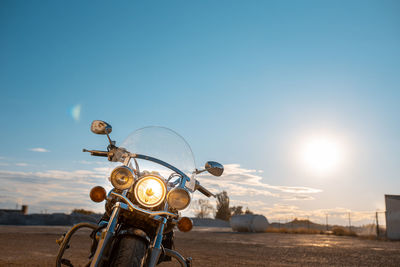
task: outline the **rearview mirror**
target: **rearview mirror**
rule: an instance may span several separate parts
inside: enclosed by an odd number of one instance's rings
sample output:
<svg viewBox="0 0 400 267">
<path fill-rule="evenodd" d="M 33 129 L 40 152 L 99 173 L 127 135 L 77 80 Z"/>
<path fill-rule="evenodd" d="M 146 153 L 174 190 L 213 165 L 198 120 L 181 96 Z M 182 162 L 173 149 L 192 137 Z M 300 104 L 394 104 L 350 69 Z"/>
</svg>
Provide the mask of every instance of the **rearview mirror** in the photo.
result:
<svg viewBox="0 0 400 267">
<path fill-rule="evenodd" d="M 99 120 L 94 120 L 91 125 L 91 131 L 96 134 L 100 134 L 103 135 L 108 134 L 112 132 L 112 128 L 111 125 L 106 122 Z"/>
<path fill-rule="evenodd" d="M 211 174 L 215 176 L 221 176 L 223 173 L 224 169 L 223 165 L 217 162 L 211 161 L 207 161 L 205 165 L 205 169 Z"/>
</svg>

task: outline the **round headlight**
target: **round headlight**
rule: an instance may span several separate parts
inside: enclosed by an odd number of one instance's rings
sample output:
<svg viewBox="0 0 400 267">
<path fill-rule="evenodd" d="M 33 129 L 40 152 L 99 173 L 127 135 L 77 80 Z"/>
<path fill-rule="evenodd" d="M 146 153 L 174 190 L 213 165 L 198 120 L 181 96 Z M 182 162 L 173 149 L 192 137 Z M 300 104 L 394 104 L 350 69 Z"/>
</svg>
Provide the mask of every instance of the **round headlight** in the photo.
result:
<svg viewBox="0 0 400 267">
<path fill-rule="evenodd" d="M 110 180 L 112 184 L 116 189 L 123 190 L 127 189 L 131 187 L 134 181 L 134 175 L 131 169 L 125 166 L 119 166 L 112 171 L 110 176 Z"/>
<path fill-rule="evenodd" d="M 183 188 L 178 187 L 173 189 L 168 193 L 167 199 L 168 205 L 173 208 L 178 210 L 182 210 L 186 208 L 189 204 L 191 199 L 190 194 L 187 190 Z"/>
<path fill-rule="evenodd" d="M 136 200 L 143 206 L 148 207 L 155 207 L 159 205 L 164 201 L 166 194 L 166 186 L 163 180 L 159 177 L 153 175 L 149 175 L 142 178 L 136 183 L 134 192 Z"/>
</svg>

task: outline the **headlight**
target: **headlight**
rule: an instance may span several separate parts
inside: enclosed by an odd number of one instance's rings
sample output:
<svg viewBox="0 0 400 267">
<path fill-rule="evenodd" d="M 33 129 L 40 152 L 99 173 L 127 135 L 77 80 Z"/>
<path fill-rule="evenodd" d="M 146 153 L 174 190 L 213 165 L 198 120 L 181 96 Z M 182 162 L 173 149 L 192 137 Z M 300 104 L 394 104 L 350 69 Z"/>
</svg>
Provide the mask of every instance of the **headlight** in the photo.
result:
<svg viewBox="0 0 400 267">
<path fill-rule="evenodd" d="M 119 166 L 112 171 L 110 176 L 110 180 L 112 184 L 116 189 L 123 190 L 127 189 L 131 187 L 134 181 L 134 175 L 131 169 L 125 166 Z"/>
<path fill-rule="evenodd" d="M 191 199 L 189 192 L 186 189 L 178 187 L 173 189 L 168 193 L 167 200 L 169 206 L 178 210 L 182 210 L 186 208 L 189 204 Z"/>
<path fill-rule="evenodd" d="M 146 207 L 154 207 L 160 205 L 164 201 L 166 194 L 166 186 L 161 178 L 153 175 L 149 175 L 142 178 L 136 183 L 134 191 L 135 197 L 138 202 L 142 205 Z"/>
</svg>

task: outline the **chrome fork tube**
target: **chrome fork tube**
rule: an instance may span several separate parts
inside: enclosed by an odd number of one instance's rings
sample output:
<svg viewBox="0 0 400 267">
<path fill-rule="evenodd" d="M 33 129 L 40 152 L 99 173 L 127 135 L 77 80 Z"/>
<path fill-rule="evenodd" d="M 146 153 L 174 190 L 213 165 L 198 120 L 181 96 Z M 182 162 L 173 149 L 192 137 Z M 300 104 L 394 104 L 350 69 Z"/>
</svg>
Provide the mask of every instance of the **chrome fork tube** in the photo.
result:
<svg viewBox="0 0 400 267">
<path fill-rule="evenodd" d="M 159 224 L 156 237 L 152 245 L 150 255 L 148 261 L 148 267 L 151 267 L 156 266 L 157 263 L 159 259 L 161 252 L 161 247 L 165 225 L 167 221 L 168 220 L 164 217 L 163 217 Z"/>
<path fill-rule="evenodd" d="M 118 201 L 114 207 L 114 208 L 106 229 L 101 235 L 95 254 L 90 265 L 90 267 L 99 267 L 102 261 L 103 254 L 113 235 L 115 234 L 116 226 L 118 222 L 118 216 L 121 208 L 119 203 Z"/>
</svg>

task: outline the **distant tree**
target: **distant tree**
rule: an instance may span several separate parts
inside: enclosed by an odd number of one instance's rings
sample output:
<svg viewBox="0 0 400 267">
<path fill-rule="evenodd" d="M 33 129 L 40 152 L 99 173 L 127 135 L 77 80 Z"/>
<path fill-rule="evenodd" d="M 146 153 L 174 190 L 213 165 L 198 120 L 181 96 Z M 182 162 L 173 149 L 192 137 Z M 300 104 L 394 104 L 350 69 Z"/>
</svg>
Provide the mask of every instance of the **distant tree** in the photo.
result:
<svg viewBox="0 0 400 267">
<path fill-rule="evenodd" d="M 216 195 L 217 199 L 216 211 L 215 218 L 227 221 L 230 219 L 231 213 L 229 207 L 229 199 L 228 195 L 226 191 L 222 191 L 224 192 L 221 192 Z"/>
<path fill-rule="evenodd" d="M 214 209 L 212 205 L 210 204 L 209 200 L 205 199 L 200 199 L 195 202 L 195 208 L 194 206 L 195 213 L 195 217 L 198 218 L 206 218 L 212 213 Z"/>
<path fill-rule="evenodd" d="M 246 214 L 254 214 L 252 211 L 251 212 L 247 206 L 245 213 Z"/>
<path fill-rule="evenodd" d="M 72 214 L 81 214 L 88 215 L 95 214 L 95 212 L 83 209 L 74 209 L 72 212 Z"/>
<path fill-rule="evenodd" d="M 234 206 L 230 208 L 231 216 L 238 215 L 242 215 L 243 213 L 243 207 L 241 206 Z"/>
</svg>

